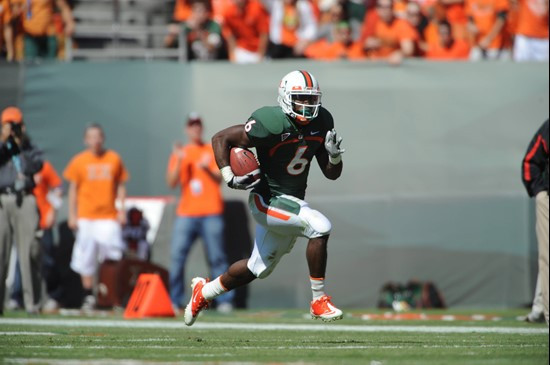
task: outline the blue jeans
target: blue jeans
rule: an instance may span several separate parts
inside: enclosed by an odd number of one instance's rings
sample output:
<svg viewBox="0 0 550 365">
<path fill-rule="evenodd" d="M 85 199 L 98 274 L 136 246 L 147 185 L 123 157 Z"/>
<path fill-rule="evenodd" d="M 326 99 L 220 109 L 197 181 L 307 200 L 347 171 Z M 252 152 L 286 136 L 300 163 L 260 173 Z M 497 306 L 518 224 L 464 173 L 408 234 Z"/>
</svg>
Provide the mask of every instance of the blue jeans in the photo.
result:
<svg viewBox="0 0 550 365">
<path fill-rule="evenodd" d="M 184 278 L 185 263 L 190 250 L 195 240 L 200 236 L 204 242 L 206 254 L 210 269 L 210 273 L 212 280 L 216 278 L 227 270 L 228 266 L 225 250 L 224 233 L 224 224 L 222 215 L 211 215 L 202 217 L 191 217 L 177 216 L 174 221 L 171 248 L 170 285 L 170 295 L 173 304 L 179 307 L 184 307 L 184 289 L 185 285 Z M 225 302 L 233 304 L 234 295 L 234 291 L 230 291 L 216 298 L 217 305 Z"/>
</svg>

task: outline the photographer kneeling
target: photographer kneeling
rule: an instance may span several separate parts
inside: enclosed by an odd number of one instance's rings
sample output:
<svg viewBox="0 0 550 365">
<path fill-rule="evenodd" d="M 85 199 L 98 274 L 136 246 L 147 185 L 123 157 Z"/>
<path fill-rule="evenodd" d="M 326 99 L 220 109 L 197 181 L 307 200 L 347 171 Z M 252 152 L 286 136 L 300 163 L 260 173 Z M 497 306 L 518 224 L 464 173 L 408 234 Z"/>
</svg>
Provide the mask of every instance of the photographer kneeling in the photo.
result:
<svg viewBox="0 0 550 365">
<path fill-rule="evenodd" d="M 40 264 L 40 246 L 37 234 L 39 227 L 39 216 L 35 198 L 32 194 L 34 183 L 33 175 L 42 169 L 42 160 L 40 151 L 33 146 L 26 132 L 21 111 L 15 107 L 9 107 L 3 110 L 1 117 L 0 152 L 0 314 L 2 314 L 6 285 L 6 278 L 9 264 L 12 242 L 16 243 L 18 256 L 20 264 L 25 308 L 28 313 L 39 313 L 41 287 Z"/>
</svg>

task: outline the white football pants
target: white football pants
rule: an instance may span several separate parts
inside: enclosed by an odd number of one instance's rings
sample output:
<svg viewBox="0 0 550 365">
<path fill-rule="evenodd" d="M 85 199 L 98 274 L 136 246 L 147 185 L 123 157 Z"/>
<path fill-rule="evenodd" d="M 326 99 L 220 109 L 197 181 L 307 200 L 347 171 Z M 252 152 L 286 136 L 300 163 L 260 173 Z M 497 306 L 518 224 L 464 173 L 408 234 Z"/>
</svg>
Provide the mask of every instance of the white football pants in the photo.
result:
<svg viewBox="0 0 550 365">
<path fill-rule="evenodd" d="M 298 237 L 315 238 L 329 235 L 331 231 L 331 223 L 323 214 L 309 207 L 307 202 L 288 195 L 283 195 L 275 198 L 269 206 L 259 194 L 251 193 L 249 197 L 249 206 L 252 215 L 257 223 L 253 251 L 247 265 L 250 271 L 258 278 L 265 278 L 271 273 L 283 255 L 291 251 Z"/>
</svg>

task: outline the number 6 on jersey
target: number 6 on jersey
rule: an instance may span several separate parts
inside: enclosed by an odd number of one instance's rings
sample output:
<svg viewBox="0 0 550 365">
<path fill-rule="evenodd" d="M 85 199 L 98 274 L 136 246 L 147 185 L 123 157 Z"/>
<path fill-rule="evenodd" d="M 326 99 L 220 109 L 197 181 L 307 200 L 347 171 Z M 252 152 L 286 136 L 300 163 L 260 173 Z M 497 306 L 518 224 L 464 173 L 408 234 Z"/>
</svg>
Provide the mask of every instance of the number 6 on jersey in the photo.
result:
<svg viewBox="0 0 550 365">
<path fill-rule="evenodd" d="M 294 157 L 287 166 L 287 172 L 291 175 L 295 176 L 301 174 L 305 169 L 308 163 L 308 159 L 302 158 L 308 147 L 309 146 L 301 146 L 297 148 L 297 149 Z"/>
</svg>

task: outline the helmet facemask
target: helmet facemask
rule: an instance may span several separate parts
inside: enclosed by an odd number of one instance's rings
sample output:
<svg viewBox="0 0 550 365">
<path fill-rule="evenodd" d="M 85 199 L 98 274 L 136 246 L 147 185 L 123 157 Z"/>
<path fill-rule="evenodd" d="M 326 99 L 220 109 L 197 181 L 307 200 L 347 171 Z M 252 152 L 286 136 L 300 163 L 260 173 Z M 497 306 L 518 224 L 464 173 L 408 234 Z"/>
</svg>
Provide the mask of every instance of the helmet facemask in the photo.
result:
<svg viewBox="0 0 550 365">
<path fill-rule="evenodd" d="M 321 103 L 321 94 L 318 92 L 314 92 L 310 93 L 291 93 L 290 97 L 291 99 L 292 110 L 296 117 L 300 121 L 309 121 L 317 117 Z"/>
</svg>

